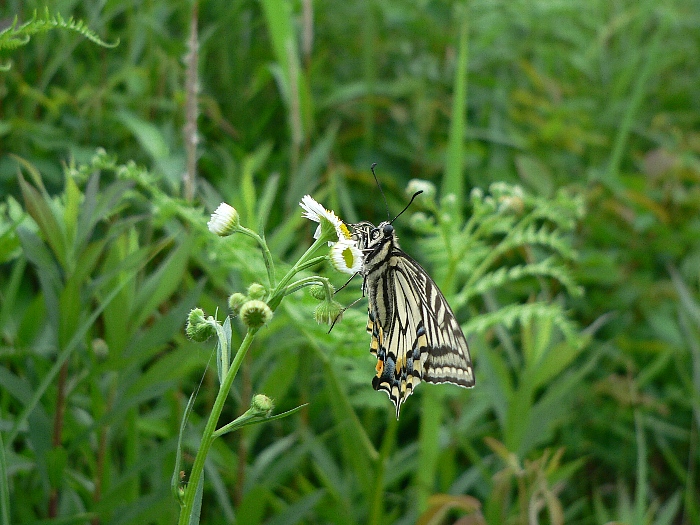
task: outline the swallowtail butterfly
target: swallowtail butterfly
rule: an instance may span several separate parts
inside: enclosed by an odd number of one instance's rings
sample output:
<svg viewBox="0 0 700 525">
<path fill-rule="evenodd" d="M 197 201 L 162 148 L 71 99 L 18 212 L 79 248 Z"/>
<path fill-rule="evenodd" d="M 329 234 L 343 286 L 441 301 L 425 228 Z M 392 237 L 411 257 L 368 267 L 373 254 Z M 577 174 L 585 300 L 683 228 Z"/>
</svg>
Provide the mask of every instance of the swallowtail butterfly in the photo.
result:
<svg viewBox="0 0 700 525">
<path fill-rule="evenodd" d="M 360 273 L 363 277 L 363 295 L 369 299 L 367 331 L 371 334 L 370 352 L 377 357 L 376 374 L 372 382 L 374 389 L 386 392 L 396 408 L 397 420 L 403 403 L 421 380 L 431 383 L 452 383 L 464 387 L 473 387 L 475 382 L 472 364 L 466 339 L 448 303 L 435 283 L 418 263 L 401 250 L 392 221 L 385 221 L 376 226 L 368 222 L 351 224 L 353 237 L 364 256 Z"/>
</svg>

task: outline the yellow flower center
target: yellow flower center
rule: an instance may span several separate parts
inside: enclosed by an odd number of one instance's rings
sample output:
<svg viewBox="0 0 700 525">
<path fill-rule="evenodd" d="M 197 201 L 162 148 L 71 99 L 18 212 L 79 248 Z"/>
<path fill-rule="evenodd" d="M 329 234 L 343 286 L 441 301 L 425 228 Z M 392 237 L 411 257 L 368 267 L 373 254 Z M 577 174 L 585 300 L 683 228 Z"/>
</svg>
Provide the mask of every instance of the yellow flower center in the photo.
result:
<svg viewBox="0 0 700 525">
<path fill-rule="evenodd" d="M 349 246 L 341 252 L 345 264 L 347 268 L 352 268 L 354 260 L 352 251 Z"/>
</svg>

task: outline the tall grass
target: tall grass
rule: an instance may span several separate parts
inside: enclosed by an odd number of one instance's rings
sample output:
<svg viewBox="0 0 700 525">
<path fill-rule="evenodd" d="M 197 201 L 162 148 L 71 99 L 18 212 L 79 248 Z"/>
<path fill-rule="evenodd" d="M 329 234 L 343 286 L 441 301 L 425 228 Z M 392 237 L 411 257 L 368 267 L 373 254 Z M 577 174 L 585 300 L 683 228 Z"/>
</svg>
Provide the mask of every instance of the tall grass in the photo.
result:
<svg viewBox="0 0 700 525">
<path fill-rule="evenodd" d="M 216 439 L 204 465 L 202 523 L 450 523 L 467 514 L 476 523 L 695 523 L 700 521 L 699 466 L 698 245 L 698 50 L 700 11 L 695 2 L 570 2 L 366 3 L 199 2 L 199 85 L 185 57 L 192 28 L 192 6 L 154 2 L 48 3 L 51 24 L 1 48 L 0 101 L 0 334 L 0 523 L 68 522 L 173 523 L 179 511 L 169 488 L 181 419 L 190 392 L 203 382 L 182 437 L 184 484 L 216 393 L 212 345 L 191 343 L 184 335 L 185 317 L 194 304 L 223 318 L 228 294 L 268 280 L 263 256 L 250 239 L 222 243 L 205 230 L 206 217 L 222 200 L 234 205 L 247 225 L 263 234 L 279 269 L 300 257 L 312 237 L 296 204 L 308 192 L 347 220 L 383 220 L 387 213 L 368 168 L 375 161 L 393 215 L 403 207 L 410 179 L 421 178 L 438 187 L 437 198 L 419 200 L 396 224 L 403 249 L 420 261 L 444 290 L 469 338 L 478 384 L 471 391 L 422 384 L 407 402 L 397 423 L 386 397 L 371 390 L 372 363 L 363 302 L 350 309 L 330 333 L 312 320 L 317 301 L 301 291 L 286 297 L 271 323 L 259 332 L 225 402 L 221 418 L 231 422 L 248 408 L 252 392 L 269 394 L 281 412 L 310 403 L 296 415 Z M 24 23 L 45 4 L 9 0 L 4 12 Z M 197 149 L 185 154 L 182 127 L 193 122 L 192 100 L 198 102 Z M 198 160 L 194 203 L 182 203 L 182 175 Z M 357 278 L 335 297 L 347 305 L 361 295 Z M 230 343 L 237 348 L 246 333 L 234 319 Z M 86 40 L 85 26 L 106 43 L 120 42 L 114 49 Z M 86 23 L 79 32 L 66 27 L 70 16 Z M 343 284 L 320 266 L 311 269 Z"/>
</svg>

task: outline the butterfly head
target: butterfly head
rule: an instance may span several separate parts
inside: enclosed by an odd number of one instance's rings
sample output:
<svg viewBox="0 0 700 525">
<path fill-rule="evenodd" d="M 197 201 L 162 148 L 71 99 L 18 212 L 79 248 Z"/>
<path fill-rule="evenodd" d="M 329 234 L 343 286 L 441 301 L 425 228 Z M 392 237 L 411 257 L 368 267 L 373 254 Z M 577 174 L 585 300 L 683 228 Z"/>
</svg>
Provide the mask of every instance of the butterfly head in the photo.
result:
<svg viewBox="0 0 700 525">
<path fill-rule="evenodd" d="M 359 249 L 364 251 L 369 250 L 371 251 L 390 242 L 397 244 L 397 240 L 393 226 L 390 222 L 385 221 L 376 226 L 368 222 L 364 221 L 359 223 L 351 225 L 353 232 L 353 238 L 357 243 Z"/>
</svg>

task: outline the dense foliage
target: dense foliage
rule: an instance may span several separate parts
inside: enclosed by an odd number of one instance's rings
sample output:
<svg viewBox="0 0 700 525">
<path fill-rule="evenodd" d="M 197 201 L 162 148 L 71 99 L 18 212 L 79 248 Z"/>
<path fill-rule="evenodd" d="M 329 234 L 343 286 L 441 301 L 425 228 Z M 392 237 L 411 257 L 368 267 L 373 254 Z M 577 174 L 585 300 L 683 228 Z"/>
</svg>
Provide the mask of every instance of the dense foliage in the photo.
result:
<svg viewBox="0 0 700 525">
<path fill-rule="evenodd" d="M 271 286 L 259 244 L 242 234 L 220 239 L 207 230 L 208 215 L 224 200 L 239 210 L 241 224 L 262 234 L 280 273 L 288 270 L 312 243 L 313 227 L 301 217 L 300 198 L 310 193 L 348 222 L 385 219 L 387 212 L 369 168 L 374 161 L 393 217 L 406 203 L 409 180 L 421 178 L 435 186 L 395 223 L 403 249 L 424 264 L 449 299 L 469 339 L 476 373 L 476 388 L 421 385 L 407 401 L 397 422 L 387 396 L 374 392 L 364 302 L 349 309 L 331 332 L 313 319 L 319 300 L 302 288 L 285 297 L 252 343 L 222 412 L 219 428 L 246 411 L 258 392 L 273 398 L 276 414 L 309 403 L 291 416 L 240 429 L 214 440 L 205 465 L 201 523 L 339 523 L 477 523 L 700 523 L 700 71 L 700 5 L 695 0 L 641 1 L 316 1 L 101 2 L 6 0 L 0 12 L 0 523 L 174 523 L 180 511 L 170 483 L 179 449 L 183 453 L 174 488 L 185 487 L 219 383 L 213 342 L 195 343 L 185 336 L 185 319 L 193 307 L 224 319 L 230 293 L 254 294 Z M 358 278 L 335 296 L 345 306 L 361 296 Z M 340 288 L 344 277 L 319 263 L 303 275 L 324 275 Z M 245 328 L 234 318 L 229 336 L 234 349 L 245 339 Z M 186 424 L 178 441 L 188 397 L 199 388 Z"/>
</svg>

